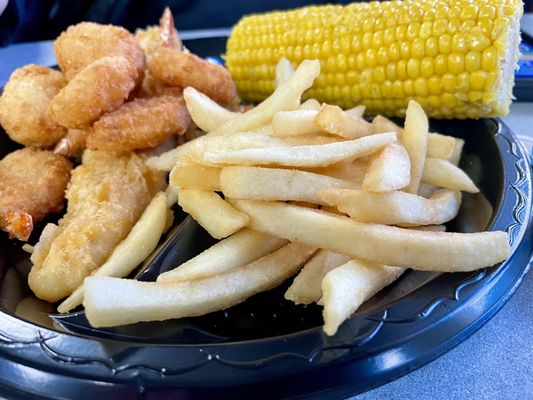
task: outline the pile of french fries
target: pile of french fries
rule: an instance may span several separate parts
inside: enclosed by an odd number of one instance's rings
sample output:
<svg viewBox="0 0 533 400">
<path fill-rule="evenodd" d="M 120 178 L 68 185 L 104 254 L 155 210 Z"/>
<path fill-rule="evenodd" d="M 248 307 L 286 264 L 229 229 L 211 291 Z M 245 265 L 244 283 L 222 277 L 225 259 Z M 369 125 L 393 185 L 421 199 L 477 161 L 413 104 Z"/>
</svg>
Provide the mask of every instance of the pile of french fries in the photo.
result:
<svg viewBox="0 0 533 400">
<path fill-rule="evenodd" d="M 244 113 L 229 112 L 195 89 L 186 87 L 183 95 L 195 125 L 208 133 L 148 161 L 152 167 L 170 172 L 170 186 L 176 190 L 178 204 L 214 237 L 221 240 L 209 249 L 174 269 L 160 275 L 156 282 L 141 282 L 113 277 L 93 276 L 85 280 L 83 302 L 89 322 L 97 328 L 145 321 L 197 316 L 230 307 L 259 292 L 268 290 L 296 275 L 284 297 L 298 304 L 317 302 L 323 305 L 324 333 L 334 335 L 341 324 L 367 299 L 399 277 L 407 268 L 445 272 L 468 271 L 493 265 L 506 259 L 510 252 L 507 234 L 503 232 L 447 233 L 443 224 L 456 216 L 461 203 L 461 191 L 476 193 L 479 189 L 458 166 L 463 144 L 461 139 L 428 132 L 428 120 L 421 107 L 413 100 L 409 104 L 403 129 L 380 115 L 369 122 L 362 118 L 364 107 L 345 110 L 310 99 L 302 103 L 301 97 L 320 73 L 320 62 L 305 60 L 294 71 L 287 61 L 280 62 L 277 71 L 277 89 L 268 99 Z"/>
</svg>

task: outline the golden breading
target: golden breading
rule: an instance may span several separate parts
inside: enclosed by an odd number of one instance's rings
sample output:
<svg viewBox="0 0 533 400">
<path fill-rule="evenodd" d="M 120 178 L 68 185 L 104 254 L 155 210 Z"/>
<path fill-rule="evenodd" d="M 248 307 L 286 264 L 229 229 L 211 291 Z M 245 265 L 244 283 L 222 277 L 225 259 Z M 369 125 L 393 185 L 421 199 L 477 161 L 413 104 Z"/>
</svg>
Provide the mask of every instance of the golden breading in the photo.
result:
<svg viewBox="0 0 533 400">
<path fill-rule="evenodd" d="M 112 111 L 120 106 L 134 87 L 137 74 L 135 67 L 124 57 L 114 56 L 108 56 L 99 59 L 90 64 L 78 73 L 57 95 L 53 100 L 51 106 L 51 111 L 54 118 L 59 124 L 69 128 L 85 128 L 105 113 Z"/>
<path fill-rule="evenodd" d="M 52 302 L 56 301 L 72 293 L 92 271 L 99 267 L 107 259 L 114 249 L 127 235 L 140 216 L 152 197 L 145 175 L 149 172 L 141 158 L 134 154 L 122 158 L 109 153 L 86 150 L 84 154 L 83 163 L 72 172 L 72 178 L 67 191 L 68 206 L 66 214 L 61 220 L 52 240 L 46 236 L 41 247 L 39 242 L 32 257 L 33 266 L 29 276 L 29 284 L 37 297 Z M 147 178 L 153 180 L 151 175 Z"/>
<path fill-rule="evenodd" d="M 71 26 L 58 37 L 54 43 L 54 50 L 59 66 L 69 81 L 83 69 L 94 61 L 106 56 L 112 55 L 125 57 L 134 65 L 138 72 L 138 76 L 141 77 L 146 65 L 144 54 L 142 49 L 139 43 L 132 34 L 122 27 L 110 25 L 103 25 L 91 22 L 84 22 Z"/>
<path fill-rule="evenodd" d="M 0 228 L 8 232 L 10 236 L 26 242 L 33 228 L 34 223 L 38 222 L 48 214 L 61 211 L 64 203 L 64 193 L 68 183 L 72 167 L 69 161 L 63 157 L 48 151 L 25 148 L 9 154 L 0 161 Z"/>
<path fill-rule="evenodd" d="M 183 88 L 191 86 L 200 91 L 215 101 L 223 105 L 228 105 L 232 103 L 236 100 L 236 87 L 227 69 L 222 66 L 202 59 L 189 52 L 160 47 L 153 55 L 151 60 L 148 65 L 148 71 L 156 78 L 169 85 L 182 87 Z"/>
<path fill-rule="evenodd" d="M 181 87 L 168 85 L 158 79 L 154 78 L 148 71 L 145 74 L 141 87 L 136 96 L 142 98 L 147 98 L 161 96 L 174 96 L 178 97 L 182 96 L 183 90 Z"/>
<path fill-rule="evenodd" d="M 27 146 L 48 147 L 54 144 L 66 134 L 65 128 L 57 124 L 50 116 L 49 109 L 52 99 L 67 83 L 61 72 L 45 67 L 30 64 L 15 70 L 8 81 L 0 98 L 0 123 L 6 132 L 12 140 Z"/>
<path fill-rule="evenodd" d="M 126 153 L 136 150 L 149 148 L 157 146 L 167 140 L 173 135 L 180 135 L 185 132 L 191 120 L 189 114 L 182 98 L 167 96 L 162 96 L 145 99 L 136 99 L 123 105 L 113 112 L 105 115 L 95 122 L 87 139 L 87 147 L 91 149 L 109 151 L 117 153 Z"/>
</svg>

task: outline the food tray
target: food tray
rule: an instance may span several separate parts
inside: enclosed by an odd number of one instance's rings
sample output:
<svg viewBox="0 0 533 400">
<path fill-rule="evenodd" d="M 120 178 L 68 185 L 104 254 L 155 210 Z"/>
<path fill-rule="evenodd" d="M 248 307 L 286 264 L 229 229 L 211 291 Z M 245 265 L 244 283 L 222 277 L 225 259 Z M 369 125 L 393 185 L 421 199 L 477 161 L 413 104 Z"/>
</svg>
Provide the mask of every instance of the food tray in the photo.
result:
<svg viewBox="0 0 533 400">
<path fill-rule="evenodd" d="M 86 399 L 146 398 L 229 399 L 252 397 L 262 399 L 314 396 L 341 398 L 376 387 L 411 371 L 438 357 L 472 334 L 502 307 L 517 287 L 528 268 L 533 245 L 531 219 L 532 179 L 525 152 L 510 130 L 499 120 L 487 119 L 476 121 L 431 121 L 432 129 L 466 139 L 461 166 L 481 189 L 481 195 L 465 194 L 459 216 L 449 224 L 449 229 L 466 232 L 486 229 L 508 231 L 513 253 L 508 260 L 494 267 L 468 273 L 441 274 L 411 271 L 367 302 L 332 338 L 321 332 L 321 309 L 316 306 L 296 306 L 282 298 L 286 286 L 256 296 L 228 310 L 201 317 L 161 322 L 141 323 L 115 329 L 68 332 L 51 321 L 48 315 L 54 308 L 32 298 L 26 283 L 28 261 L 17 242 L 7 240 L 7 235 L 0 234 L 0 393 L 19 398 L 47 397 Z M 224 51 L 225 37 L 185 41 L 185 46 L 203 56 L 216 56 Z M 0 157 L 15 147 L 0 130 Z M 192 231 L 194 240 L 202 238 L 204 247 L 210 239 L 200 228 Z M 169 260 L 157 258 L 164 270 Z M 176 218 L 183 224 L 192 224 L 191 219 Z M 179 247 L 171 257 L 179 257 Z"/>
</svg>

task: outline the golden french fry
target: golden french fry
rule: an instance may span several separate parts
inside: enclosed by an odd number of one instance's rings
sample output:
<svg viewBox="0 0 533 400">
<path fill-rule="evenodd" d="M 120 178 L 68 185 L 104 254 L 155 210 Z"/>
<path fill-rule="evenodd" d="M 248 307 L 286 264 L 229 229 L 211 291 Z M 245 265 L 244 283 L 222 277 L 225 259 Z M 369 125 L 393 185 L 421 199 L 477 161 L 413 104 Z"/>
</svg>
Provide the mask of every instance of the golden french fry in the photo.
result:
<svg viewBox="0 0 533 400">
<path fill-rule="evenodd" d="M 320 103 L 316 100 L 311 98 L 302 103 L 298 108 L 298 109 L 303 110 L 312 110 L 319 111 L 321 107 Z"/>
<path fill-rule="evenodd" d="M 217 128 L 226 122 L 236 117 L 240 113 L 233 112 L 226 109 L 204 94 L 192 87 L 186 87 L 183 92 L 183 97 L 190 115 L 195 124 L 204 131 L 209 132 Z"/>
<path fill-rule="evenodd" d="M 317 135 L 324 134 L 324 130 L 314 122 L 316 115 L 319 113 L 315 110 L 301 109 L 289 111 L 280 111 L 275 114 L 272 120 L 273 135 L 281 137 L 290 136 Z"/>
<path fill-rule="evenodd" d="M 401 141 L 408 153 L 411 167 L 410 182 L 408 186 L 404 189 L 407 192 L 416 194 L 421 180 L 427 151 L 428 131 L 428 120 L 421 106 L 413 100 L 410 100 L 406 112 L 405 127 L 401 137 Z"/>
<path fill-rule="evenodd" d="M 422 178 L 424 182 L 438 186 L 454 190 L 467 191 L 465 192 L 476 193 L 480 191 L 477 187 L 464 171 L 448 161 L 437 158 L 427 158 L 425 164 Z"/>
<path fill-rule="evenodd" d="M 221 169 L 219 168 L 206 166 L 193 163 L 177 163 L 171 171 L 169 178 L 170 185 L 186 189 L 192 189 L 212 191 L 220 191 L 220 175 Z"/>
<path fill-rule="evenodd" d="M 220 239 L 228 236 L 246 226 L 248 219 L 247 215 L 238 211 L 214 192 L 189 189 L 184 189 L 179 192 L 178 203 L 182 208 L 186 212 L 194 219 L 215 238 Z"/>
<path fill-rule="evenodd" d="M 437 133 L 429 133 L 427 140 L 427 157 L 433 157 L 445 159 L 449 159 L 451 157 L 454 150 L 457 145 L 457 140 L 461 141 L 462 140 L 454 137 Z M 385 117 L 379 115 L 374 118 L 372 122 L 375 133 L 388 132 L 395 131 L 400 139 L 403 132 L 403 129 L 390 120 Z"/>
<path fill-rule="evenodd" d="M 298 271 L 301 266 L 316 250 L 300 244 L 289 244 L 274 252 L 245 266 L 208 278 L 182 282 L 145 282 L 109 277 L 90 277 L 85 280 L 85 297 L 83 302 L 88 320 L 93 327 L 105 327 L 121 325 L 142 321 L 148 321 L 197 316 L 228 308 L 245 300 L 254 294 L 274 288 Z"/>
<path fill-rule="evenodd" d="M 393 142 L 384 147 L 380 152 L 375 154 L 370 160 L 366 174 L 362 183 L 362 189 L 375 192 L 389 192 L 402 189 L 408 185 L 410 181 L 410 161 L 409 156 L 405 148 L 398 142 Z"/>
<path fill-rule="evenodd" d="M 300 99 L 304 91 L 311 87 L 313 82 L 320 73 L 320 64 L 318 60 L 304 60 L 298 67 L 286 83 L 276 89 L 272 95 L 254 108 L 225 123 L 213 132 L 220 133 L 230 133 L 247 131 L 261 126 L 271 121 L 274 114 L 279 111 L 290 110 L 296 109 L 300 103 Z"/>
<path fill-rule="evenodd" d="M 454 137 L 440 134 L 438 133 L 428 133 L 427 153 L 427 157 L 439 158 L 447 160 L 452 156 L 455 146 L 456 140 Z"/>
<path fill-rule="evenodd" d="M 374 133 L 372 125 L 363 119 L 355 117 L 347 113 L 337 106 L 323 104 L 314 121 L 316 125 L 320 127 L 323 131 L 349 139 L 357 139 Z"/>
<path fill-rule="evenodd" d="M 223 167 L 220 177 L 220 183 L 222 191 L 226 197 L 240 199 L 299 201 L 317 204 L 322 204 L 317 194 L 317 190 L 332 188 L 356 188 L 357 186 L 354 182 L 298 170 L 237 166 Z"/>
<path fill-rule="evenodd" d="M 220 241 L 195 257 L 175 268 L 158 276 L 157 282 L 176 281 L 182 281 L 207 278 L 245 265 L 275 251 L 287 244 L 287 240 L 282 239 L 249 230 L 245 228 Z"/>
<path fill-rule="evenodd" d="M 310 168 L 306 169 L 307 171 L 336 178 L 353 182 L 357 187 L 355 188 L 360 188 L 368 168 L 368 163 L 363 159 L 355 159 L 357 160 L 340 162 L 326 167 Z"/>
<path fill-rule="evenodd" d="M 450 163 L 451 163 L 457 166 L 459 163 L 461 158 L 463 146 L 464 146 L 464 140 L 459 138 L 455 138 L 455 143 L 453 152 L 449 159 Z"/>
<path fill-rule="evenodd" d="M 130 273 L 152 253 L 156 247 L 160 239 L 164 229 L 167 217 L 167 199 L 165 193 L 161 192 L 154 197 L 128 235 L 113 251 L 111 255 L 106 262 L 91 274 L 91 276 L 101 276 L 124 277 Z M 82 303 L 84 295 L 84 285 L 82 284 L 67 298 L 58 306 L 58 312 L 63 313 L 70 311 Z"/>
<path fill-rule="evenodd" d="M 458 271 L 469 271 L 493 265 L 506 259 L 510 253 L 507 233 L 498 231 L 494 232 L 466 233 L 429 232 L 406 229 L 383 225 L 357 222 L 349 218 L 330 214 L 311 209 L 275 202 L 266 202 L 247 200 L 231 200 L 232 204 L 250 217 L 249 228 L 261 232 L 316 247 L 383 264 L 405 267 L 421 270 L 453 272 Z"/>
<path fill-rule="evenodd" d="M 461 201 L 461 195 L 459 191 L 441 190 L 434 193 L 429 199 L 409 193 L 397 191 L 385 193 L 377 193 L 360 190 L 338 189 L 326 189 L 317 192 L 317 196 L 323 201 L 330 205 L 336 205 L 340 211 L 349 215 L 357 221 L 390 225 L 416 226 L 421 225 L 439 225 L 454 219 L 459 209 Z"/>
<path fill-rule="evenodd" d="M 226 164 L 247 165 L 279 165 L 297 167 L 317 167 L 330 165 L 341 161 L 365 156 L 370 154 L 389 143 L 393 142 L 396 138 L 396 133 L 386 133 L 373 135 L 350 141 L 338 142 L 319 145 L 308 145 L 288 147 L 257 148 L 229 151 L 217 151 L 203 153 L 202 162 L 208 165 L 222 165 Z"/>
<path fill-rule="evenodd" d="M 319 300 L 322 296 L 321 282 L 324 276 L 333 269 L 349 261 L 351 257 L 325 250 L 319 250 L 303 267 L 290 286 L 287 290 L 284 297 L 288 300 L 292 301 L 296 304 L 310 304 Z"/>
<path fill-rule="evenodd" d="M 399 135 L 397 136 L 400 137 L 403 129 L 387 118 L 381 115 L 376 115 L 372 121 L 373 129 L 374 133 L 395 132 Z"/>
<path fill-rule="evenodd" d="M 330 336 L 335 335 L 339 326 L 353 314 L 359 307 L 362 303 L 387 286 L 397 279 L 405 270 L 404 268 L 392 267 L 375 263 L 358 260 L 352 260 L 338 267 L 327 273 L 323 279 L 321 286 L 323 295 L 321 301 L 324 306 L 323 315 L 324 322 L 323 331 Z"/>
<path fill-rule="evenodd" d="M 284 57 L 282 57 L 276 66 L 275 70 L 275 74 L 276 88 L 278 88 L 287 82 L 293 74 L 295 70 L 289 60 Z"/>
<path fill-rule="evenodd" d="M 359 118 L 357 119 L 363 118 L 364 113 L 366 109 L 366 106 L 362 105 L 359 105 L 352 108 L 343 111 L 347 114 L 355 118 Z"/>
</svg>

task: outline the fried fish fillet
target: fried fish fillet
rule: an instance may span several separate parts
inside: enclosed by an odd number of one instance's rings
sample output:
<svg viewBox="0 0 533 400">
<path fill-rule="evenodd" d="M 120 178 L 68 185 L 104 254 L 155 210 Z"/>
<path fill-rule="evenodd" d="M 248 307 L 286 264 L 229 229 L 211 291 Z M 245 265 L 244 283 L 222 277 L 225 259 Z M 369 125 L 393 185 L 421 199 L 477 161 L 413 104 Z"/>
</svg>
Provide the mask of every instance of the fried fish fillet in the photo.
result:
<svg viewBox="0 0 533 400">
<path fill-rule="evenodd" d="M 25 148 L 10 153 L 0 161 L 0 229 L 5 230 L 10 236 L 23 241 L 27 240 L 33 229 L 33 225 L 50 213 L 61 211 L 63 207 L 65 190 L 70 177 L 72 167 L 69 161 L 62 156 L 54 154 L 50 151 L 38 150 L 30 148 Z"/>
<path fill-rule="evenodd" d="M 135 154 L 129 156 L 119 157 L 109 153 L 88 150 L 84 152 L 83 163 L 73 171 L 71 181 L 67 190 L 68 207 L 65 215 L 59 222 L 57 229 L 52 226 L 46 228 L 31 258 L 33 266 L 29 276 L 29 285 L 37 297 L 52 302 L 56 301 L 72 293 L 90 273 L 104 263 L 114 249 L 127 235 L 142 213 L 154 194 L 165 183 L 161 177 L 157 178 L 145 165 L 143 160 Z"/>
</svg>

